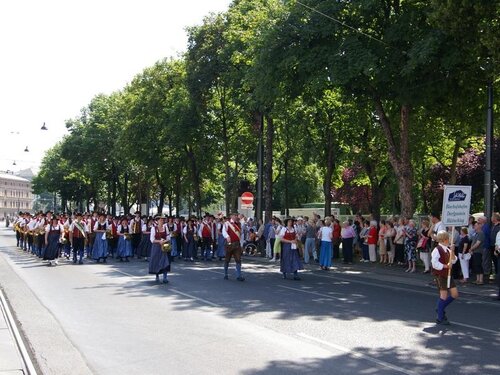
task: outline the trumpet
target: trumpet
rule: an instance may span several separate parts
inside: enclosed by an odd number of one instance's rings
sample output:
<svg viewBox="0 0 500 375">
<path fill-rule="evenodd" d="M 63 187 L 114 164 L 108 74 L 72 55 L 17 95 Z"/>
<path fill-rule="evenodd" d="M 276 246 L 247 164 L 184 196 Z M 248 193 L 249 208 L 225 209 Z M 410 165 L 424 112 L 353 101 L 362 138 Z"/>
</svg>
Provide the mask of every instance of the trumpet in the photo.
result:
<svg viewBox="0 0 500 375">
<path fill-rule="evenodd" d="M 163 243 L 161 248 L 163 252 L 170 252 L 171 250 L 171 246 L 170 242 L 165 242 Z"/>
</svg>

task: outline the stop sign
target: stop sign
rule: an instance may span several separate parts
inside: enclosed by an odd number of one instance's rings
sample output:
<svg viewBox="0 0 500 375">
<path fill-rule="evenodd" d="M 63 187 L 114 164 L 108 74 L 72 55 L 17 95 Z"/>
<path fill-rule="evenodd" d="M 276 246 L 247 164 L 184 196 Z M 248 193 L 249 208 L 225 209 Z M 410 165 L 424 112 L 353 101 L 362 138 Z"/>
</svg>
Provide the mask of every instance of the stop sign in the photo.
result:
<svg viewBox="0 0 500 375">
<path fill-rule="evenodd" d="M 251 192 L 244 192 L 241 197 L 241 200 L 242 204 L 249 205 L 253 204 L 254 196 Z"/>
</svg>

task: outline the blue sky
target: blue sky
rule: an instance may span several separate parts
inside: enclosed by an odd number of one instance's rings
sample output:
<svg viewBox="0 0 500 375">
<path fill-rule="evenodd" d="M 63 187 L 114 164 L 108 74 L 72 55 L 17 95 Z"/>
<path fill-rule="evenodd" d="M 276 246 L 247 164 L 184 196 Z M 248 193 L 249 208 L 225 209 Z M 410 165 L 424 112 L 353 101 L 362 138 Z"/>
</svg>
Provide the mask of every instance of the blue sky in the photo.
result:
<svg viewBox="0 0 500 375">
<path fill-rule="evenodd" d="M 0 170 L 16 170 L 38 166 L 45 151 L 56 143 L 65 133 L 64 121 L 79 115 L 80 109 L 89 103 L 92 97 L 99 93 L 109 93 L 122 88 L 144 68 L 165 57 L 174 56 L 186 49 L 187 38 L 184 27 L 200 24 L 203 18 L 211 12 L 226 11 L 231 0 L 185 0 L 179 1 L 161 0 L 17 0 L 0 2 L 0 118 Z M 49 129 L 46 133 L 39 130 L 44 121 Z M 30 152 L 23 152 L 27 145 Z"/>
</svg>

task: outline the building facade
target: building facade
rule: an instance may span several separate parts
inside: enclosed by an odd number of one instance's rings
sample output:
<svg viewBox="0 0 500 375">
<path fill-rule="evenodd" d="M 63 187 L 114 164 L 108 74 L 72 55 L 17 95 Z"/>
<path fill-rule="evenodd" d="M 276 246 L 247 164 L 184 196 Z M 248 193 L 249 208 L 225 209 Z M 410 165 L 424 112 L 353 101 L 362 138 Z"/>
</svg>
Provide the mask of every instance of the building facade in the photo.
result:
<svg viewBox="0 0 500 375">
<path fill-rule="evenodd" d="M 31 211 L 34 197 L 33 198 L 31 182 L 27 179 L 7 173 L 0 173 L 0 217 L 11 217 L 20 211 Z"/>
</svg>

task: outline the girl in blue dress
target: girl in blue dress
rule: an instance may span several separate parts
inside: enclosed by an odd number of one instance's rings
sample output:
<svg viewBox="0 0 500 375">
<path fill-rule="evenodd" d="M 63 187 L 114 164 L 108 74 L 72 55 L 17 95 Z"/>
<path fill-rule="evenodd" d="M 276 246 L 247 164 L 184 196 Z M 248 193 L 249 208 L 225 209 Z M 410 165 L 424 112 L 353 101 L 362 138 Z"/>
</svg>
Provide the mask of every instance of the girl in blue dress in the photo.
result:
<svg viewBox="0 0 500 375">
<path fill-rule="evenodd" d="M 118 227 L 118 235 L 117 258 L 122 262 L 124 261 L 129 263 L 129 259 L 132 255 L 132 251 L 131 236 L 128 221 L 126 218 L 123 218 L 120 225 Z"/>
<path fill-rule="evenodd" d="M 151 228 L 150 239 L 152 244 L 151 251 L 151 256 L 149 262 L 149 274 L 153 274 L 156 275 L 156 282 L 159 283 L 159 275 L 163 273 L 163 283 L 168 283 L 167 275 L 170 270 L 170 260 L 169 251 L 165 251 L 163 248 L 164 244 L 170 241 L 170 236 L 167 228 L 164 222 L 164 218 L 159 216 L 157 225 Z"/>
<path fill-rule="evenodd" d="M 107 262 L 108 250 L 108 243 L 106 237 L 106 232 L 108 228 L 108 225 L 106 221 L 106 217 L 104 214 L 100 214 L 99 219 L 94 225 L 93 231 L 95 234 L 95 238 L 92 250 L 92 257 L 98 264 L 102 258 L 104 264 Z"/>
</svg>

